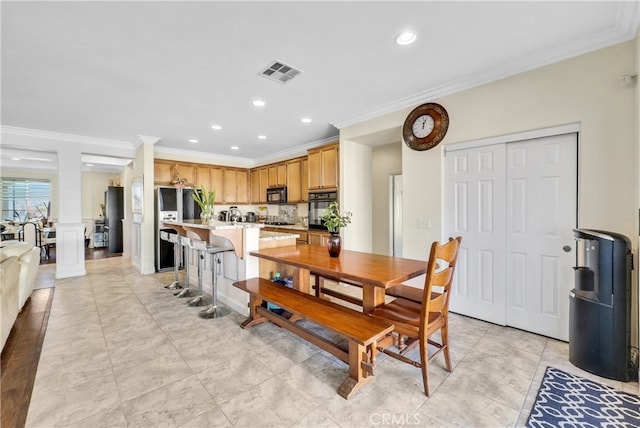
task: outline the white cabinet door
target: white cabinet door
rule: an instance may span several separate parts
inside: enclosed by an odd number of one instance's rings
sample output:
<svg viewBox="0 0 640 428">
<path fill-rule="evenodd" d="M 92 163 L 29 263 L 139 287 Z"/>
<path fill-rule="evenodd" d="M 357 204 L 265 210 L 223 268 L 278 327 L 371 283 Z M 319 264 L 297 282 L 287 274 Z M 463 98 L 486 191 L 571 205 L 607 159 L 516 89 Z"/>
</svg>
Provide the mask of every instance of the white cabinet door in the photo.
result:
<svg viewBox="0 0 640 428">
<path fill-rule="evenodd" d="M 444 228 L 445 236 L 463 236 L 450 304 L 451 311 L 503 325 L 508 325 L 563 340 L 568 340 L 569 289 L 573 288 L 573 268 L 575 255 L 572 229 L 577 226 L 577 134 L 573 133 L 522 141 L 456 150 L 448 147 L 445 158 L 445 201 Z"/>
<path fill-rule="evenodd" d="M 501 144 L 446 153 L 445 166 L 446 175 L 445 190 L 445 226 L 446 236 L 463 236 L 450 302 L 450 310 L 505 326 L 505 249 L 504 245 L 505 239 L 505 176 L 504 172 L 505 156 L 505 145 Z"/>
</svg>

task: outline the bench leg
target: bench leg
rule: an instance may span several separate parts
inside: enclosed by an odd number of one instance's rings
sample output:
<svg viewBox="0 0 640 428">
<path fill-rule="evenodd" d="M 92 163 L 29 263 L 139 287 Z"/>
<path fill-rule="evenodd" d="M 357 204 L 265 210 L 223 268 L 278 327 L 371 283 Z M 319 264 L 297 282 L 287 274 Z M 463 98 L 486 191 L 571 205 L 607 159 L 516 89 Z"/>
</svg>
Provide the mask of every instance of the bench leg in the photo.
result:
<svg viewBox="0 0 640 428">
<path fill-rule="evenodd" d="M 261 315 L 257 312 L 257 308 L 261 306 L 263 301 L 259 298 L 252 295 L 250 295 L 249 308 L 250 312 L 250 316 L 241 324 L 241 328 L 246 329 L 258 324 L 269 321 L 268 319 Z"/>
<path fill-rule="evenodd" d="M 357 343 L 350 341 L 349 344 L 349 376 L 343 383 L 338 390 L 339 395 L 346 399 L 351 397 L 363 386 L 374 379 L 372 369 L 371 362 L 366 347 Z"/>
</svg>

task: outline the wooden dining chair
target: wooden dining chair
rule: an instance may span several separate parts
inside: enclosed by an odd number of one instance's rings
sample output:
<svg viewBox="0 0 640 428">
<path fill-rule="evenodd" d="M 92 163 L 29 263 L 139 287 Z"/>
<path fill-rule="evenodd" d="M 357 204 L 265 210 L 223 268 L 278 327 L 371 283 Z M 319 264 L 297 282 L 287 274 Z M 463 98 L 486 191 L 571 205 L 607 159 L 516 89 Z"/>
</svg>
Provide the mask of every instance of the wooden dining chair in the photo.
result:
<svg viewBox="0 0 640 428">
<path fill-rule="evenodd" d="M 369 315 L 386 320 L 394 324 L 394 331 L 378 343 L 377 350 L 401 361 L 421 368 L 425 394 L 429 397 L 428 361 L 443 351 L 447 371 L 451 371 L 448 337 L 448 307 L 454 270 L 461 238 L 457 237 L 444 244 L 432 243 L 427 269 L 425 284 L 422 294 L 422 299 L 420 303 L 400 297 L 391 302 L 375 308 Z M 405 355 L 417 346 L 419 347 L 420 361 L 412 360 Z M 432 345 L 438 350 L 429 358 L 428 351 L 428 345 Z M 441 338 L 439 343 L 430 338 L 439 330 Z M 447 265 L 438 271 L 438 264 Z M 439 292 L 435 292 L 434 287 L 440 287 Z"/>
<path fill-rule="evenodd" d="M 399 284 L 389 288 L 385 290 L 385 294 L 389 296 L 402 298 L 416 302 L 421 303 L 423 295 L 423 288 L 420 288 L 404 284 Z M 455 265 L 457 261 L 457 257 L 456 260 L 454 260 L 449 263 L 449 266 L 452 266 L 455 272 Z M 432 295 L 438 293 L 437 291 L 432 291 Z M 438 296 L 436 295 L 431 297 L 434 298 Z"/>
</svg>

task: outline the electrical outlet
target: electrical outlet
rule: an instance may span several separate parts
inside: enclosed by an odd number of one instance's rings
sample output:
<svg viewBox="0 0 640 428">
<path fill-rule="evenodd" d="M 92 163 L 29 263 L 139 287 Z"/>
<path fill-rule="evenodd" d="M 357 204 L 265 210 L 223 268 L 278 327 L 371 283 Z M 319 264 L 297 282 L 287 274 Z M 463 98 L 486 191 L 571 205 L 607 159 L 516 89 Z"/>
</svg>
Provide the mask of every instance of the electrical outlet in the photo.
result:
<svg viewBox="0 0 640 428">
<path fill-rule="evenodd" d="M 419 218 L 417 220 L 417 228 L 424 229 L 429 229 L 432 227 L 431 224 L 431 219 Z"/>
</svg>

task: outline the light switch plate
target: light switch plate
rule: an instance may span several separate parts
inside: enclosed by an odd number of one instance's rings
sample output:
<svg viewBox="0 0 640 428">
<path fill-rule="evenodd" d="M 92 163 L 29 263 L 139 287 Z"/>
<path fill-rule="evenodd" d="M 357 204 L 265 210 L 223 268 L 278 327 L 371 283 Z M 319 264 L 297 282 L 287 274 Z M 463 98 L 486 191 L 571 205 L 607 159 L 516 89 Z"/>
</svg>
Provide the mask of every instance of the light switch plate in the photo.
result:
<svg viewBox="0 0 640 428">
<path fill-rule="evenodd" d="M 417 228 L 424 229 L 430 229 L 431 227 L 431 219 L 419 218 L 417 220 Z"/>
</svg>

